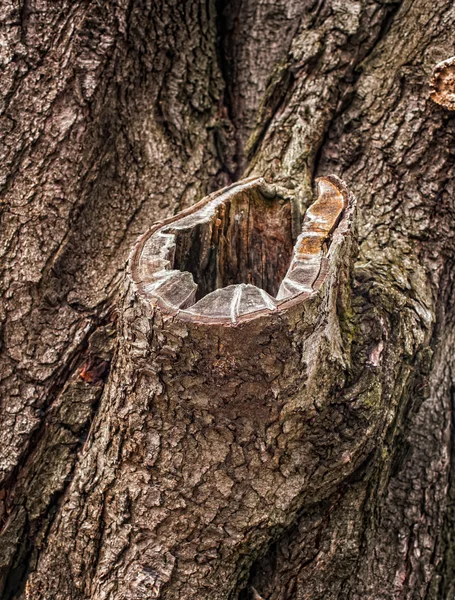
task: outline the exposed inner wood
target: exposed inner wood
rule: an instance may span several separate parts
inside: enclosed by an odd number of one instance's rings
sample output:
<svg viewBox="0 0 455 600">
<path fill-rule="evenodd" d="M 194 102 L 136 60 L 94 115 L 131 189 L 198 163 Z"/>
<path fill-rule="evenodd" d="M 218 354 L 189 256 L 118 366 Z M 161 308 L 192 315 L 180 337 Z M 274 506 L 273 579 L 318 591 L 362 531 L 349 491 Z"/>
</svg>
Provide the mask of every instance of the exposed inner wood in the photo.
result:
<svg viewBox="0 0 455 600">
<path fill-rule="evenodd" d="M 315 285 L 324 264 L 323 259 L 329 247 L 330 237 L 339 222 L 342 212 L 346 205 L 346 199 L 340 190 L 329 180 L 322 179 L 318 181 L 319 194 L 317 200 L 309 207 L 306 213 L 301 233 L 295 246 L 292 262 L 279 288 L 278 299 L 288 298 L 301 293 L 310 293 L 315 289 Z"/>
<path fill-rule="evenodd" d="M 298 296 L 303 299 L 317 289 L 323 279 L 329 256 L 330 239 L 339 222 L 348 199 L 347 191 L 341 181 L 334 178 L 321 178 L 318 183 L 318 199 L 308 208 L 301 229 L 298 203 L 294 196 L 286 192 L 277 193 L 276 188 L 269 188 L 261 178 L 238 183 L 202 200 L 199 204 L 164 223 L 140 240 L 132 256 L 133 279 L 138 283 L 140 291 L 163 310 L 187 319 L 209 322 L 234 323 L 253 314 L 276 310 L 285 302 Z"/>
<path fill-rule="evenodd" d="M 292 208 L 290 199 L 267 199 L 261 193 L 258 187 L 243 190 L 218 205 L 210 219 L 191 227 L 191 222 L 184 228 L 180 225 L 169 229 L 175 236 L 175 254 L 173 268 L 191 272 L 198 287 L 196 294 L 196 301 L 218 289 L 241 283 L 256 285 L 275 298 L 290 263 L 295 240 L 292 229 Z M 198 212 L 192 217 L 197 220 Z"/>
</svg>

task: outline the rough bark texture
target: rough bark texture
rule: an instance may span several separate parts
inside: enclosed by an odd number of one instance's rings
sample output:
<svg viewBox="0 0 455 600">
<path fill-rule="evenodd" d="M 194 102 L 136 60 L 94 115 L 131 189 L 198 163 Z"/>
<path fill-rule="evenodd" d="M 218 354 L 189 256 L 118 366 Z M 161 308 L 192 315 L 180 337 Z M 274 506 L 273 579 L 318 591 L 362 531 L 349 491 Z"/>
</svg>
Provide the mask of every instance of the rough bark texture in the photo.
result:
<svg viewBox="0 0 455 600">
<path fill-rule="evenodd" d="M 366 419 L 358 426 L 355 438 L 340 443 L 337 427 L 330 433 L 326 427 L 334 415 L 327 416 L 324 405 L 343 384 L 346 353 L 336 313 L 345 298 L 353 247 L 344 220 L 333 237 L 329 270 L 317 294 L 284 309 L 251 319 L 235 326 L 201 324 L 199 315 L 186 322 L 155 309 L 146 296 L 138 293 L 132 279 L 122 309 L 119 355 L 78 470 L 48 538 L 47 546 L 27 584 L 28 597 L 165 598 L 227 598 L 237 591 L 256 555 L 294 520 L 305 495 L 323 497 L 332 490 L 370 453 L 375 442 Z M 320 451 L 328 446 L 336 447 L 329 465 L 320 465 Z"/>
<path fill-rule="evenodd" d="M 190 598 L 339 599 L 450 599 L 454 593 L 455 454 L 453 417 L 455 317 L 454 268 L 455 114 L 431 101 L 429 84 L 434 66 L 454 55 L 455 8 L 450 0 L 372 0 L 185 2 L 164 1 L 48 2 L 6 0 L 0 10 L 2 251 L 0 475 L 0 597 L 9 599 Z M 135 238 L 158 221 L 245 173 L 287 185 L 292 179 L 308 206 L 315 176 L 333 173 L 343 178 L 358 200 L 358 255 L 346 251 L 319 297 L 306 301 L 304 315 L 269 324 L 257 319 L 250 330 L 165 322 L 136 299 L 123 270 Z"/>
</svg>

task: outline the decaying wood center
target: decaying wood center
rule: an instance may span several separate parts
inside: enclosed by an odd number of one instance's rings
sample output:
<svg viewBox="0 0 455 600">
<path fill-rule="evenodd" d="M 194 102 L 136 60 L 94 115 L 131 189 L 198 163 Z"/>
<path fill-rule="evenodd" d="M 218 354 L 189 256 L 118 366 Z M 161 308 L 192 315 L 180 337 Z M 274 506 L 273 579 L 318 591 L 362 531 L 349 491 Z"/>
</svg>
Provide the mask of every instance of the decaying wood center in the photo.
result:
<svg viewBox="0 0 455 600">
<path fill-rule="evenodd" d="M 194 207 L 154 228 L 139 240 L 131 259 L 132 276 L 141 294 L 165 312 L 183 319 L 204 322 L 234 323 L 265 313 L 280 310 L 308 296 L 319 288 L 327 272 L 332 235 L 348 205 L 348 193 L 343 183 L 335 177 L 318 179 L 318 199 L 306 212 L 302 227 L 299 200 L 291 190 L 269 185 L 261 178 L 254 178 L 233 185 L 204 199 Z"/>
</svg>

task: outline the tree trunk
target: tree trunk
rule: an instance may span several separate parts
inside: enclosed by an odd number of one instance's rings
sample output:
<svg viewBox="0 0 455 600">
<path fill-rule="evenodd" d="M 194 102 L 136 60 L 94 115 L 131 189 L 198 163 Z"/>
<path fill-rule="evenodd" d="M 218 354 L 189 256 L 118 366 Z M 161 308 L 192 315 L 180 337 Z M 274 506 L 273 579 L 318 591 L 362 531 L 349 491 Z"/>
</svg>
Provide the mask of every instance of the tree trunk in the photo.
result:
<svg viewBox="0 0 455 600">
<path fill-rule="evenodd" d="M 455 122 L 453 108 L 453 60 L 440 67 L 430 86 L 434 66 L 454 55 L 455 8 L 450 0 L 265 2 L 260 0 L 222 2 L 15 2 L 7 0 L 2 8 L 1 170 L 2 234 L 0 519 L 0 596 L 6 600 L 134 598 L 265 599 L 449 599 L 455 594 L 453 400 L 455 359 L 454 228 Z M 231 183 L 236 199 L 210 224 L 211 243 L 203 245 L 204 225 L 179 233 L 174 269 L 190 270 L 199 284 L 198 296 L 170 311 L 163 298 L 136 267 L 138 245 L 126 270 L 126 260 L 139 234 L 156 235 L 155 220 L 176 227 L 172 214 L 195 215 L 194 202 Z M 316 176 L 345 198 L 341 214 L 330 222 L 318 252 L 317 276 L 295 302 L 275 301 L 295 243 L 295 214 L 311 206 Z M 264 307 L 243 319 L 241 295 L 216 323 L 207 317 L 208 297 L 229 294 L 227 285 L 240 290 L 265 288 Z M 245 231 L 234 219 L 251 207 L 251 219 Z M 333 174 L 341 177 L 357 201 L 357 219 L 352 216 L 353 199 Z M 236 240 L 243 250 L 235 254 L 223 239 Z M 264 242 L 260 256 L 245 238 Z M 249 177 L 242 197 L 236 179 Z M 216 261 L 209 256 L 220 243 Z"/>
</svg>

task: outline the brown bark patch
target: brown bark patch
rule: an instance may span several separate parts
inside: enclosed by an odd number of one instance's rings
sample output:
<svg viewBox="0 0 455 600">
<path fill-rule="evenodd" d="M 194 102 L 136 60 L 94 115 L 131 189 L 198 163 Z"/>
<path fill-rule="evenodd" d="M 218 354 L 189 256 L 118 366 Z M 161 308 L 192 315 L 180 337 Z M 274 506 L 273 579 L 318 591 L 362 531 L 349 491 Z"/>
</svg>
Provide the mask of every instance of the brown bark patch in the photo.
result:
<svg viewBox="0 0 455 600">
<path fill-rule="evenodd" d="M 455 110 L 455 57 L 452 57 L 442 62 L 437 64 L 434 70 L 430 84 L 432 89 L 430 96 L 433 101 L 451 111 Z"/>
</svg>

